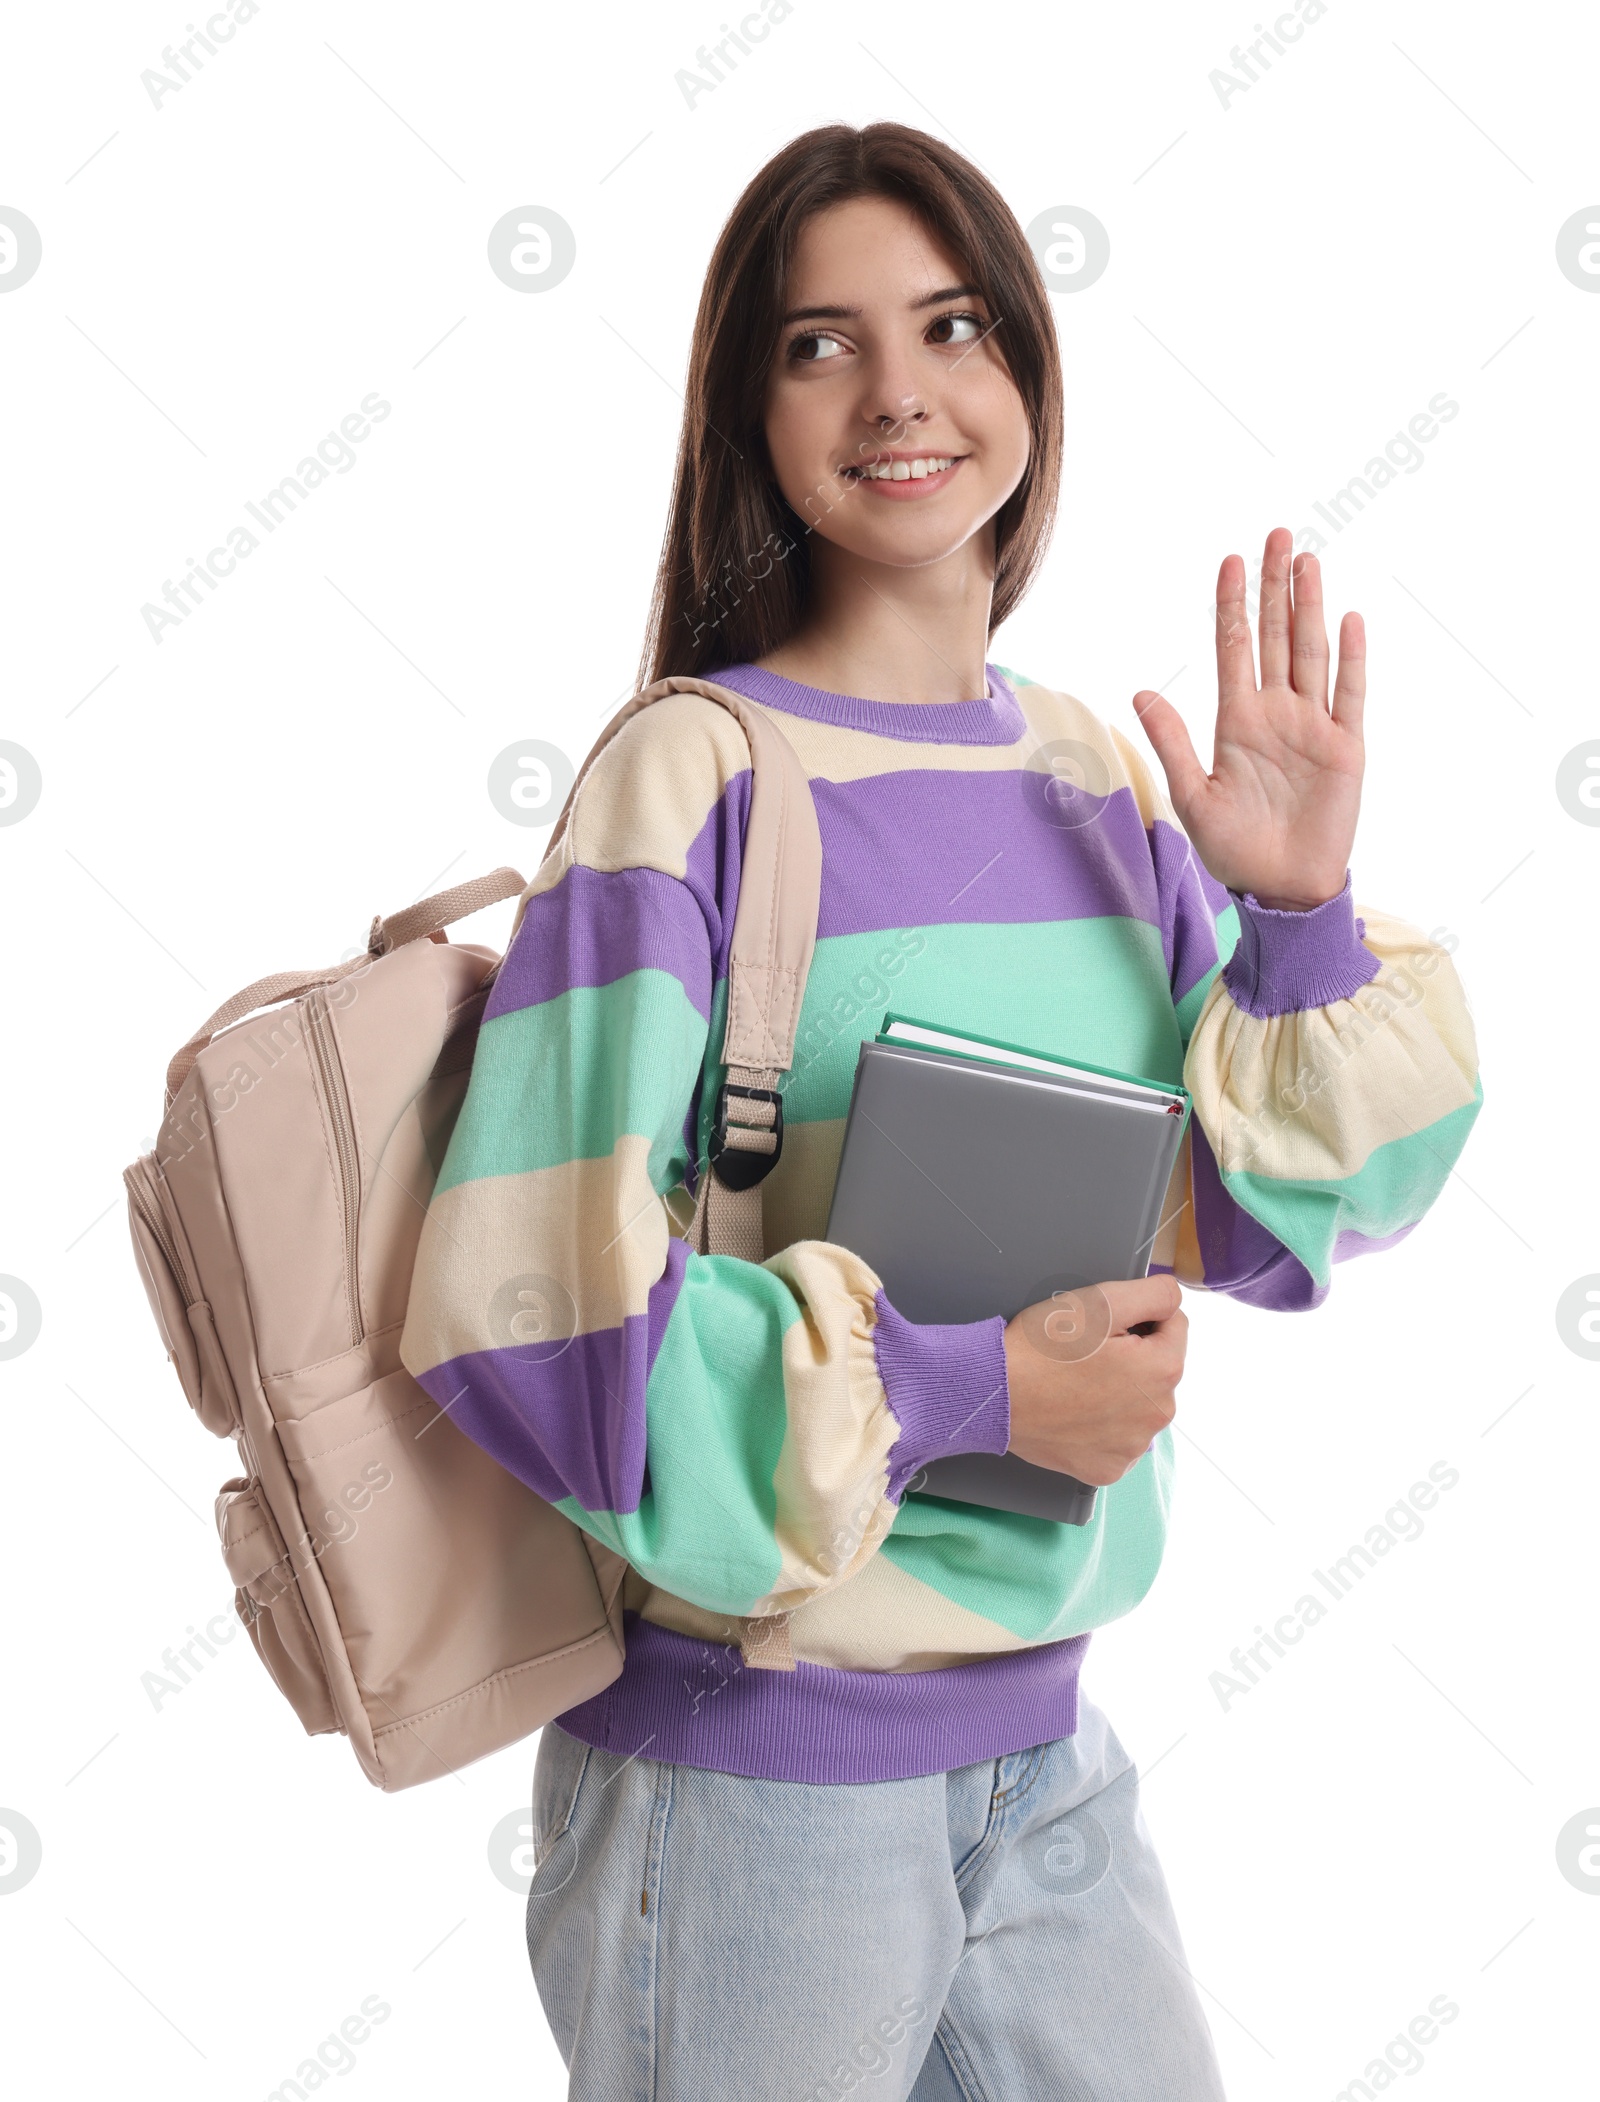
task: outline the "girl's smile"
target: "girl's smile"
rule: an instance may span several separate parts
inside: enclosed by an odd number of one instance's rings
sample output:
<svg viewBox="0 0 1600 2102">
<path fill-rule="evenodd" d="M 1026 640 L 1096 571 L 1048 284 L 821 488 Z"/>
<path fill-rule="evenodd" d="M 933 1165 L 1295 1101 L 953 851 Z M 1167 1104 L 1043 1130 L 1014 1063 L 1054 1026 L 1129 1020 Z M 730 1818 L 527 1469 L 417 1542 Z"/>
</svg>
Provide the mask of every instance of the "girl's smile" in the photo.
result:
<svg viewBox="0 0 1600 2102">
<path fill-rule="evenodd" d="M 884 451 L 869 459 L 848 464 L 839 470 L 846 481 L 898 502 L 929 497 L 948 486 L 966 456 L 923 452 Z"/>
</svg>

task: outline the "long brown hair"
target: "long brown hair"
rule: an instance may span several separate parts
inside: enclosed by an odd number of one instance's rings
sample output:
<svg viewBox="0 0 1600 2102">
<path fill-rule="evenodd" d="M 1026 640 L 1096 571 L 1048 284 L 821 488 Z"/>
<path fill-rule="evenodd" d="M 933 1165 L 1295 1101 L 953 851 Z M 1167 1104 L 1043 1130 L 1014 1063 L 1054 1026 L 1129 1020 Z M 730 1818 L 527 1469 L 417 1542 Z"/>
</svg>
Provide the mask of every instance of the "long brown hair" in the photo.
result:
<svg viewBox="0 0 1600 2102">
<path fill-rule="evenodd" d="M 946 246 L 984 297 L 996 324 L 994 338 L 1022 399 L 1030 430 L 1030 458 L 1022 480 L 995 517 L 997 563 L 990 625 L 993 632 L 1020 601 L 1043 555 L 1054 516 L 1062 447 L 1062 383 L 1054 321 L 1038 265 L 1016 218 L 994 186 L 962 156 L 923 131 L 884 121 L 859 130 L 842 124 L 819 127 L 791 141 L 758 172 L 735 204 L 708 267 L 694 329 L 669 520 L 654 589 L 640 683 L 757 658 L 786 639 L 800 622 L 808 594 L 811 527 L 783 499 L 773 479 L 764 433 L 766 381 L 779 344 L 790 261 L 802 226 L 820 210 L 862 196 L 883 196 L 907 205 Z"/>
</svg>

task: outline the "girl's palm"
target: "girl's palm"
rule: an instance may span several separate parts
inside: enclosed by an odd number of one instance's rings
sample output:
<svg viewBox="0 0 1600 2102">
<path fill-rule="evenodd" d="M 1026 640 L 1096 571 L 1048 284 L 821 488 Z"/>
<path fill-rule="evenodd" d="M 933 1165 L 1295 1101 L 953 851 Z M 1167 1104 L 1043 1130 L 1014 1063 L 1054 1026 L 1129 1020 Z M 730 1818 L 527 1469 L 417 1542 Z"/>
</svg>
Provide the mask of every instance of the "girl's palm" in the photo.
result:
<svg viewBox="0 0 1600 2102">
<path fill-rule="evenodd" d="M 1174 808 L 1205 868 L 1230 890 L 1253 893 L 1266 905 L 1307 909 L 1342 890 L 1357 818 L 1364 758 L 1361 730 L 1365 685 L 1365 637 L 1360 615 L 1346 614 L 1340 628 L 1339 660 L 1330 709 L 1320 573 L 1315 556 L 1304 555 L 1291 567 L 1292 535 L 1278 527 L 1267 538 L 1262 566 L 1260 616 L 1261 684 L 1257 687 L 1241 557 L 1229 555 L 1222 564 L 1217 586 L 1218 705 L 1211 772 L 1201 766 L 1181 717 L 1163 697 L 1144 689 L 1133 704 L 1162 764 Z"/>
</svg>

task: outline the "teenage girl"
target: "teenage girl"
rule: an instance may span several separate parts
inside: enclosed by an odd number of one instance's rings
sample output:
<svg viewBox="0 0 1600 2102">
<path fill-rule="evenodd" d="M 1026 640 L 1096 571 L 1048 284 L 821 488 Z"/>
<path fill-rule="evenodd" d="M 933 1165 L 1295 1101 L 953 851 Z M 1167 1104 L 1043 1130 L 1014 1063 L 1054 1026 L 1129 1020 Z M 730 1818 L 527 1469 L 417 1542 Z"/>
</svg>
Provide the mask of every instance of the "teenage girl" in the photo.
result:
<svg viewBox="0 0 1600 2102">
<path fill-rule="evenodd" d="M 1363 768 L 1364 627 L 1345 614 L 1331 690 L 1318 563 L 1275 529 L 1264 543 L 1257 669 L 1237 554 L 1217 579 L 1218 706 L 1209 772 L 1165 699 L 1133 696 L 1168 795 L 1130 738 L 1076 700 L 987 662 L 989 642 L 1040 564 L 1057 498 L 1064 408 L 1054 321 L 1035 261 L 1011 211 L 977 169 L 931 136 L 883 124 L 818 129 L 790 143 L 749 184 L 715 247 L 701 301 L 644 676 L 707 676 L 768 711 L 804 762 L 823 840 L 820 923 L 763 1211 L 765 1262 L 693 1252 L 683 1206 L 708 1171 L 752 758 L 736 719 L 707 697 L 676 693 L 636 713 L 584 777 L 564 836 L 533 882 L 491 1005 L 423 1244 L 403 1356 L 456 1423 L 627 1565 L 623 1676 L 543 1731 L 536 1762 L 529 1956 L 578 2102 L 798 2102 L 855 2092 L 927 2102 L 1206 2102 L 1223 2090 L 1125 1750 L 1077 1684 L 1090 1630 L 1132 1610 L 1155 1579 L 1173 1487 L 1172 1413 L 1186 1345 L 1179 1281 L 1282 1311 L 1319 1305 L 1336 1261 L 1393 1243 L 1422 1218 L 1465 1140 L 1479 1101 L 1472 1026 L 1448 955 L 1409 925 L 1352 904 L 1348 870 Z M 1051 1347 L 1050 1306 L 965 1325 L 907 1321 L 856 1254 L 823 1238 L 858 1048 L 887 1009 L 1189 1087 L 1195 1109 L 1148 1278 L 1100 1287 L 1111 1333 L 1087 1355 Z M 1012 1451 L 1101 1487 L 1091 1523 L 1076 1528 L 925 1495 L 914 1477 L 937 1453 Z M 559 1326 L 533 1350 L 493 1330 L 495 1285 L 520 1274 L 547 1279 Z"/>
</svg>

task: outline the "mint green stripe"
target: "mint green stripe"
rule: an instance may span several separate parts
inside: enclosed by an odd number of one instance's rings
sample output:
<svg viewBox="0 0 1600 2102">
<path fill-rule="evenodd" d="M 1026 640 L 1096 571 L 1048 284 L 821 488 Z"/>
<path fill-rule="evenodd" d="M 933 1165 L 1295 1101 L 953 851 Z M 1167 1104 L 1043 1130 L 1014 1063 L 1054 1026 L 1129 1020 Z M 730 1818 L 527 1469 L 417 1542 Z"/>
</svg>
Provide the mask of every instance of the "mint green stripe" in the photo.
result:
<svg viewBox="0 0 1600 2102">
<path fill-rule="evenodd" d="M 774 1480 L 787 1422 L 782 1371 L 782 1335 L 800 1316 L 799 1304 L 781 1278 L 754 1264 L 725 1256 L 697 1256 L 690 1261 L 661 1340 L 646 1388 L 650 1485 L 635 1513 L 587 1512 L 570 1497 L 556 1506 L 664 1589 L 709 1611 L 743 1615 L 776 1585 L 782 1569 L 775 1536 L 777 1501 Z"/>
<path fill-rule="evenodd" d="M 1172 1009 L 1159 929 L 1130 917 L 1106 916 L 1094 919 L 1005 925 L 957 924 L 824 938 L 816 944 L 785 1101 L 786 1122 L 824 1121 L 847 1113 L 860 1042 L 874 1037 L 888 1009 L 913 1010 L 923 1019 L 1181 1084 L 1185 1035 Z M 608 1155 L 623 1132 L 656 1137 L 650 1171 L 655 1188 L 670 1188 L 682 1175 L 681 1117 L 694 1092 L 707 1043 L 720 1048 L 726 1024 L 727 981 L 716 984 L 708 1029 L 671 973 L 643 968 L 600 988 L 582 988 L 493 1019 L 481 1030 L 468 1097 L 448 1150 L 438 1186 Z M 703 1151 L 720 1064 L 713 1064 L 703 1102 L 699 1145 Z M 1195 988 L 1184 1004 L 1196 1011 L 1204 988 Z"/>
<path fill-rule="evenodd" d="M 914 954 L 897 948 L 893 931 L 829 937 L 818 941 L 802 1009 L 794 1069 L 785 1098 L 785 1121 L 819 1121 L 843 1116 L 848 1108 L 859 1044 L 875 1035 L 887 1010 L 913 1013 L 921 1020 L 1143 1074 L 1154 1080 L 1181 1083 L 1183 1045 L 1173 1012 L 1159 929 L 1130 917 L 1105 916 L 1092 919 L 1016 924 L 947 924 L 906 931 L 907 939 L 921 944 Z M 714 1010 L 712 1042 L 719 1044 L 720 1008 Z M 887 950 L 896 969 L 878 962 Z"/>
<path fill-rule="evenodd" d="M 583 987 L 491 1020 L 480 1031 L 467 1095 L 446 1155 L 438 1190 L 482 1177 L 516 1174 L 576 1160 L 609 1158 L 625 1133 L 652 1139 L 649 1168 L 653 1188 L 668 1189 L 681 1179 L 685 1155 L 681 1124 L 696 1083 L 706 1043 L 706 1025 L 673 973 L 645 967 L 601 987 Z"/>
<path fill-rule="evenodd" d="M 1103 1625 L 1131 1611 L 1148 1591 L 1160 1564 L 1172 1491 L 1173 1443 L 1171 1430 L 1160 1432 L 1152 1448 L 1119 1483 L 1099 1492 L 1089 1525 L 1074 1527 L 913 1494 L 907 1497 L 881 1552 L 925 1585 L 1028 1642 L 1051 1640 Z"/>
<path fill-rule="evenodd" d="M 1330 1281 L 1334 1242 L 1341 1231 L 1352 1230 L 1377 1239 L 1418 1221 L 1435 1200 L 1464 1144 L 1483 1103 L 1481 1079 L 1471 1101 L 1413 1134 L 1377 1147 L 1358 1171 L 1346 1178 L 1298 1182 L 1250 1173 L 1223 1174 L 1228 1194 L 1297 1255 L 1319 1285 Z"/>
</svg>

